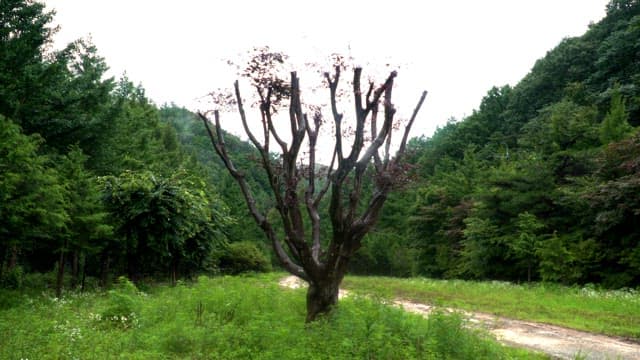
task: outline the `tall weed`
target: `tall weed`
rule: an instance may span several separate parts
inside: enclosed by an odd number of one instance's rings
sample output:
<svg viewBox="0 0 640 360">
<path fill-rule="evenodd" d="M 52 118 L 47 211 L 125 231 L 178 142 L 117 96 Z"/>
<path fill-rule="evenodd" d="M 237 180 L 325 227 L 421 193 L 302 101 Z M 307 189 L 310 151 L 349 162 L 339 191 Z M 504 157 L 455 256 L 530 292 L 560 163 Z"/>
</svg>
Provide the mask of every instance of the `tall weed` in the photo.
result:
<svg viewBox="0 0 640 360">
<path fill-rule="evenodd" d="M 214 278 L 200 277 L 196 283 L 169 287 L 156 287 L 143 294 L 123 278 L 111 292 L 80 295 L 71 293 L 59 300 L 45 295 L 30 297 L 19 305 L 0 311 L 0 359 L 108 359 L 113 358 L 134 359 L 472 359 L 529 358 L 532 354 L 506 348 L 478 333 L 465 329 L 461 318 L 454 315 L 437 314 L 426 320 L 373 300 L 364 298 L 344 299 L 332 314 L 312 324 L 305 324 L 305 290 L 284 290 L 277 287 L 276 275 L 267 274 L 256 276 L 218 277 Z M 123 326 L 122 317 L 130 318 L 134 312 L 136 321 Z M 117 314 L 119 320 L 114 322 L 104 319 Z"/>
</svg>

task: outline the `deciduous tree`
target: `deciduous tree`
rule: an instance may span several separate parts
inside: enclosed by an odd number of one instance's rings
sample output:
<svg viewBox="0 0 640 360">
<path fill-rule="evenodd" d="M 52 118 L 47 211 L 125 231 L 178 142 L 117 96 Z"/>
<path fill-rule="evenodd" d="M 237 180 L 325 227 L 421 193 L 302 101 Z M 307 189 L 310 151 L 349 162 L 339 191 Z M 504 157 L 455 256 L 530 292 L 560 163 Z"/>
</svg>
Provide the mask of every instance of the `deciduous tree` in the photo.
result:
<svg viewBox="0 0 640 360">
<path fill-rule="evenodd" d="M 317 162 L 318 147 L 327 147 L 318 140 L 325 120 L 320 107 L 310 114 L 306 113 L 302 102 L 300 80 L 296 72 L 291 72 L 288 84 L 281 81 L 252 81 L 259 97 L 258 104 L 261 122 L 261 141 L 251 128 L 238 82 L 234 86 L 235 100 L 244 130 L 259 154 L 260 162 L 266 173 L 273 196 L 273 207 L 281 220 L 282 235 L 275 229 L 272 217 L 258 206 L 243 170 L 237 168 L 227 147 L 222 130 L 219 111 L 212 111 L 214 125 L 204 112 L 199 114 L 209 133 L 214 149 L 240 187 L 252 215 L 270 241 L 277 257 L 286 270 L 308 282 L 307 305 L 307 321 L 313 321 L 320 315 L 328 312 L 337 303 L 339 286 L 346 272 L 350 259 L 361 246 L 363 238 L 377 221 L 387 196 L 403 176 L 406 145 L 410 129 L 426 96 L 424 91 L 406 126 L 395 155 L 392 154 L 391 139 L 397 124 L 395 118 L 396 109 L 392 101 L 393 86 L 397 73 L 392 71 L 384 82 L 377 86 L 372 82 L 364 89 L 362 85 L 362 67 L 353 69 L 352 91 L 355 108 L 354 123 L 348 125 L 338 103 L 338 87 L 343 69 L 338 64 L 332 73 L 323 73 L 328 88 L 333 130 L 333 150 L 329 166 L 320 166 Z M 289 98 L 289 143 L 275 124 L 275 103 L 284 101 Z M 324 220 L 330 222 L 332 230 L 331 239 L 321 239 L 321 224 Z M 328 214 L 323 214 L 320 204 L 327 195 L 329 201 Z M 363 184 L 373 182 L 372 194 L 364 196 Z M 280 62 L 280 58 L 259 55 L 254 59 Z M 352 130 L 351 143 L 343 136 L 348 129 Z M 272 157 L 273 144 L 277 147 L 279 158 Z M 307 147 L 305 157 L 303 147 Z"/>
</svg>

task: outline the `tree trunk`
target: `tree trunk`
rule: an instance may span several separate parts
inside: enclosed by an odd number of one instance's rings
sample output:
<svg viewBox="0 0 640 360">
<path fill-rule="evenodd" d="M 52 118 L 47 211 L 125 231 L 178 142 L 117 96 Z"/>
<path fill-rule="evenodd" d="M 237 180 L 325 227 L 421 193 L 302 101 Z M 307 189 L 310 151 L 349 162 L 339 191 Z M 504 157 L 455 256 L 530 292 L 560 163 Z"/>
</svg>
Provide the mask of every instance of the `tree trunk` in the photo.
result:
<svg viewBox="0 0 640 360">
<path fill-rule="evenodd" d="M 177 269 L 178 265 L 177 264 L 177 260 L 172 260 L 171 265 L 171 280 L 172 286 L 176 286 L 177 282 Z"/>
<path fill-rule="evenodd" d="M 310 282 L 307 294 L 307 313 L 306 322 L 311 322 L 317 319 L 321 315 L 326 314 L 332 310 L 338 302 L 339 286 L 343 276 L 339 276 L 322 281 Z"/>
<path fill-rule="evenodd" d="M 79 259 L 80 255 L 78 250 L 74 250 L 72 254 L 71 263 L 71 289 L 75 289 L 79 282 Z"/>
<path fill-rule="evenodd" d="M 100 277 L 100 286 L 104 288 L 108 286 L 109 284 L 110 261 L 110 258 L 108 253 L 106 250 L 102 252 L 101 257 L 100 264 L 101 262 Z"/>
<path fill-rule="evenodd" d="M 64 273 L 65 259 L 64 255 L 66 246 L 66 240 L 65 242 L 65 246 L 60 251 L 59 259 L 58 264 L 58 268 L 56 286 L 56 298 L 60 298 L 62 294 L 62 292 Z"/>
<path fill-rule="evenodd" d="M 1 278 L 4 272 L 5 261 L 7 256 L 7 249 L 3 247 L 2 247 L 0 251 L 0 276 Z"/>
<path fill-rule="evenodd" d="M 7 268 L 9 271 L 14 269 L 15 268 L 17 264 L 18 252 L 18 248 L 16 245 L 12 245 L 8 264 Z"/>
<path fill-rule="evenodd" d="M 127 272 L 129 280 L 135 283 L 138 279 L 138 260 L 136 256 L 132 254 L 129 254 L 125 257 L 127 257 Z"/>
<path fill-rule="evenodd" d="M 81 281 L 81 293 L 84 293 L 85 288 L 86 274 L 86 255 L 84 255 L 82 261 L 82 265 L 81 270 L 82 274 Z"/>
</svg>

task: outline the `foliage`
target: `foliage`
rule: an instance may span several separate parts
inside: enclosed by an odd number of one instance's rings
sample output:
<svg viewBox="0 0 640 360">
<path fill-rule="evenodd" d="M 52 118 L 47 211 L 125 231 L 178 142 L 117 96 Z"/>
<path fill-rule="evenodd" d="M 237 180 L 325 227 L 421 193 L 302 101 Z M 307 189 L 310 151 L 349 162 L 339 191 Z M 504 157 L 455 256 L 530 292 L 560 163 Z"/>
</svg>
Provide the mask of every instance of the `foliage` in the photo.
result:
<svg viewBox="0 0 640 360">
<path fill-rule="evenodd" d="M 637 195 L 640 191 L 640 133 L 632 137 L 607 146 L 601 158 L 601 166 L 597 174 L 600 180 L 595 187 L 587 189 L 583 194 L 586 204 L 593 210 L 590 214 L 593 221 L 592 229 L 600 244 L 602 253 L 602 265 L 598 270 L 601 274 L 603 281 L 611 286 L 622 286 L 640 281 L 640 245 L 638 241 L 640 237 L 640 225 L 637 220 L 640 213 L 640 203 Z"/>
<path fill-rule="evenodd" d="M 519 214 L 516 222 L 516 226 L 518 230 L 518 236 L 510 244 L 511 247 L 517 258 L 526 263 L 527 269 L 527 281 L 531 281 L 531 274 L 532 268 L 535 263 L 535 257 L 538 246 L 538 233 L 545 227 L 535 216 L 526 211 Z"/>
<path fill-rule="evenodd" d="M 405 158 L 411 163 L 401 169 L 414 181 L 389 195 L 378 222 L 356 247 L 361 249 L 350 258 L 353 273 L 398 276 L 427 275 L 431 277 L 546 281 L 573 284 L 595 283 L 609 288 L 640 286 L 638 177 L 640 104 L 640 8 L 638 0 L 610 0 L 605 17 L 580 37 L 566 38 L 533 65 L 531 71 L 517 84 L 491 87 L 472 114 L 462 119 L 451 119 L 431 136 L 409 139 Z M 261 258 L 253 249 L 266 249 L 264 234 L 244 205 L 244 196 L 220 160 L 211 155 L 210 140 L 197 115 L 174 104 L 159 107 L 148 98 L 142 85 L 132 83 L 124 74 L 117 82 L 107 76 L 108 64 L 89 39 L 79 39 L 53 50 L 54 14 L 35 0 L 4 0 L 0 2 L 0 202 L 0 287 L 19 287 L 31 283 L 67 290 L 98 284 L 108 286 L 110 278 L 123 274 L 177 278 L 215 269 L 217 255 L 226 239 L 244 244 L 251 260 Z M 272 179 L 280 190 L 285 163 L 270 148 L 262 160 L 255 145 L 223 132 L 227 149 L 251 190 L 258 208 L 272 224 L 275 234 L 284 234 L 285 223 L 272 221 L 278 214 L 272 195 Z M 297 96 L 285 75 L 287 57 L 267 47 L 255 49 L 237 72 L 257 89 L 263 114 L 287 116 L 281 107 Z M 359 189 L 361 199 L 371 201 L 376 189 L 367 184 Z M 325 223 L 320 228 L 320 245 L 326 245 L 333 232 Z M 317 204 L 319 214 L 325 217 L 331 202 L 326 199 Z M 309 181 L 306 170 L 291 178 L 298 184 Z M 256 170 L 266 164 L 274 165 L 273 177 Z M 184 339 L 177 335 L 175 344 L 167 346 L 179 353 Z M 369 179 L 373 168 L 369 162 L 359 175 Z M 312 220 L 304 219 L 305 234 L 311 234 Z M 340 203 L 348 205 L 351 194 L 344 191 Z M 317 108 L 303 108 L 311 111 L 308 123 L 312 125 Z M 345 184 L 355 184 L 353 174 L 345 177 Z M 313 162 L 322 174 L 328 168 Z M 289 193 L 303 199 L 303 190 Z M 339 80 L 329 77 L 329 88 Z M 322 179 L 315 190 L 326 184 Z"/>
<path fill-rule="evenodd" d="M 225 247 L 217 257 L 218 266 L 223 273 L 228 274 L 237 274 L 247 272 L 267 272 L 271 270 L 271 265 L 269 260 L 262 251 L 258 248 L 254 242 L 243 241 L 239 242 L 234 242 Z"/>
<path fill-rule="evenodd" d="M 42 142 L 39 136 L 25 136 L 18 125 L 0 115 L 0 136 L 3 140 L 0 144 L 0 178 L 0 248 L 2 260 L 8 260 L 10 268 L 15 266 L 15 259 L 20 251 L 30 251 L 37 243 L 35 239 L 43 241 L 51 240 L 52 236 L 65 228 L 69 218 L 65 208 L 66 204 L 65 200 L 66 192 L 58 173 L 49 163 L 49 158 L 38 153 L 39 147 Z"/>
<path fill-rule="evenodd" d="M 21 289 L 24 282 L 24 271 L 21 266 L 16 266 L 3 272 L 0 276 L 0 288 L 11 289 Z"/>
<path fill-rule="evenodd" d="M 614 92 L 611 99 L 611 106 L 609 111 L 602 122 L 600 129 L 600 139 L 603 144 L 608 144 L 612 142 L 619 141 L 632 131 L 632 127 L 628 122 L 628 115 L 626 109 L 625 103 L 619 90 Z"/>
<path fill-rule="evenodd" d="M 516 280 L 542 280 L 573 284 L 598 283 L 610 287 L 638 286 L 638 250 L 636 162 L 638 155 L 634 145 L 640 118 L 640 74 L 637 39 L 640 21 L 640 8 L 637 1 L 614 1 L 607 6 L 607 17 L 591 26 L 583 36 L 565 39 L 535 63 L 530 72 L 515 86 L 493 87 L 482 100 L 478 109 L 460 121 L 453 119 L 429 138 L 413 139 L 411 158 L 415 167 L 416 183 L 401 196 L 405 202 L 392 217 L 399 222 L 391 225 L 382 218 L 378 232 L 393 231 L 409 238 L 402 246 L 417 253 L 417 273 L 429 276 Z"/>
<path fill-rule="evenodd" d="M 205 173 L 195 159 L 191 158 L 180 145 L 174 128 L 160 119 L 159 110 L 146 96 L 142 85 L 135 86 L 124 76 L 116 83 L 106 76 L 107 64 L 89 40 L 79 39 L 58 50 L 52 50 L 52 37 L 58 29 L 50 25 L 55 13 L 46 11 L 43 3 L 27 0 L 7 0 L 0 4 L 0 133 L 3 140 L 0 147 L 0 277 L 8 279 L 20 269 L 27 273 L 57 271 L 55 286 L 60 297 L 63 285 L 84 288 L 87 278 L 100 277 L 102 285 L 106 285 L 111 275 L 126 272 L 126 264 L 145 257 L 153 262 L 144 270 L 159 271 L 160 262 L 170 258 L 171 276 L 175 278 L 179 272 L 186 275 L 210 269 L 210 257 L 213 246 L 224 238 L 223 230 L 230 221 L 224 204 L 217 196 L 212 186 L 206 183 Z M 155 208 L 156 214 L 145 219 L 164 226 L 156 227 L 150 222 L 132 220 L 140 229 L 128 229 L 129 233 L 141 234 L 148 229 L 154 244 L 148 247 L 127 247 L 119 217 L 126 204 L 101 201 L 114 193 L 104 193 L 106 179 L 120 179 L 125 183 L 134 178 L 122 174 L 154 174 L 160 181 L 154 188 L 138 182 L 139 189 L 156 191 L 150 198 L 163 204 Z M 162 219 L 163 215 L 173 211 L 179 216 Z"/>
<path fill-rule="evenodd" d="M 140 310 L 138 295 L 140 294 L 134 284 L 124 277 L 120 277 L 114 289 L 108 291 L 108 299 L 105 309 L 100 313 L 95 315 L 94 318 L 97 322 L 102 322 L 105 326 L 126 329 L 137 326 L 138 324 L 137 314 Z"/>
<path fill-rule="evenodd" d="M 0 113 L 20 125 L 27 134 L 39 133 L 46 141 L 47 146 L 63 151 L 69 146 L 78 142 L 87 147 L 94 141 L 102 120 L 112 86 L 111 79 L 102 79 L 107 67 L 103 59 L 97 55 L 97 50 L 88 40 L 76 40 L 61 50 L 48 53 L 52 37 L 57 28 L 49 27 L 53 17 L 53 12 L 45 12 L 43 3 L 20 0 L 5 0 L 0 8 L 0 21 L 3 25 L 0 31 L 1 44 L 0 67 Z"/>
<path fill-rule="evenodd" d="M 355 255 L 350 264 L 350 272 L 358 274 L 371 274 L 404 277 L 409 277 L 414 275 L 418 266 L 418 257 L 415 251 L 404 240 L 403 234 L 390 231 L 389 230 L 379 231 L 374 230 L 364 238 L 362 249 Z"/>
<path fill-rule="evenodd" d="M 149 172 L 126 172 L 117 177 L 103 178 L 106 207 L 114 220 L 115 230 L 124 242 L 115 246 L 126 256 L 129 277 L 136 278 L 143 273 L 158 271 L 157 264 L 169 263 L 171 267 L 170 272 L 174 275 L 184 263 L 189 264 L 190 271 L 203 269 L 214 248 L 224 240 L 223 229 L 229 221 L 225 213 L 224 207 L 217 198 L 206 194 L 204 184 L 195 183 L 184 174 L 176 173 L 172 178 L 164 178 Z"/>
<path fill-rule="evenodd" d="M 261 240 L 264 236 L 261 229 L 255 224 L 243 202 L 242 194 L 235 184 L 233 179 L 224 168 L 224 164 L 216 157 L 211 155 L 211 144 L 206 131 L 197 120 L 197 115 L 184 108 L 174 105 L 165 105 L 160 108 L 159 115 L 162 121 L 169 124 L 174 128 L 181 147 L 189 154 L 193 156 L 202 167 L 203 176 L 207 182 L 214 185 L 223 201 L 229 207 L 229 214 L 235 221 L 233 225 L 228 227 L 227 237 L 234 242 L 245 239 L 249 241 L 255 241 L 262 244 Z M 234 161 L 243 168 L 255 168 L 259 165 L 256 160 L 253 147 L 232 134 L 225 134 L 225 140 L 230 151 L 234 153 Z M 268 180 L 262 172 L 256 171 L 250 171 L 245 174 L 255 193 L 256 198 L 262 203 L 268 202 Z"/>
</svg>

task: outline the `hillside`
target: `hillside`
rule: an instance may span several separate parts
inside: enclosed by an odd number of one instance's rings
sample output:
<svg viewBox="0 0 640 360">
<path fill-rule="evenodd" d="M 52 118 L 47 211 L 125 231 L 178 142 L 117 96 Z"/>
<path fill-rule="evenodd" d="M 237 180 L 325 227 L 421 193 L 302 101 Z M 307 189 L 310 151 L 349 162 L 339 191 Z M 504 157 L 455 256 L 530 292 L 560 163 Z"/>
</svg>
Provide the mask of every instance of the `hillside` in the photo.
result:
<svg viewBox="0 0 640 360">
<path fill-rule="evenodd" d="M 516 86 L 493 87 L 482 100 L 478 109 L 465 119 L 449 122 L 432 136 L 413 139 L 415 182 L 413 187 L 392 199 L 376 234 L 372 235 L 361 259 L 363 269 L 394 275 L 422 274 L 427 276 L 490 279 L 557 281 L 567 283 L 596 283 L 614 287 L 640 285 L 640 231 L 639 172 L 640 138 L 636 127 L 640 124 L 640 1 L 612 1 L 607 8 L 607 16 L 579 37 L 567 38 L 535 63 L 532 69 Z M 399 240 L 390 247 L 381 246 L 392 234 Z M 399 261 L 383 253 L 390 249 L 403 256 Z M 378 268 L 365 265 L 377 260 Z"/>
</svg>

